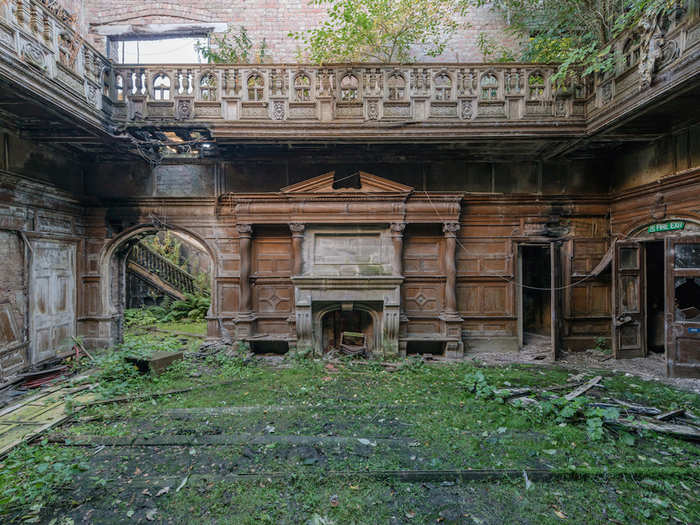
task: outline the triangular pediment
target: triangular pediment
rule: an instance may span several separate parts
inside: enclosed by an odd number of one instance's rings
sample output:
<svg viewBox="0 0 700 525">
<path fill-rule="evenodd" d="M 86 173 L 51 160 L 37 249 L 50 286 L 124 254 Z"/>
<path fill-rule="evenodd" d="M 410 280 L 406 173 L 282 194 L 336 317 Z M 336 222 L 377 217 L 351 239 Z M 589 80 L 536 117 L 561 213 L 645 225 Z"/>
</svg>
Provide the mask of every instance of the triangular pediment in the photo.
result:
<svg viewBox="0 0 700 525">
<path fill-rule="evenodd" d="M 331 194 L 354 193 L 376 193 L 407 194 L 413 191 L 413 188 L 375 175 L 360 171 L 358 172 L 360 180 L 360 188 L 346 187 L 334 189 L 334 180 L 335 171 L 330 172 L 280 189 L 281 193 L 288 194 Z"/>
</svg>

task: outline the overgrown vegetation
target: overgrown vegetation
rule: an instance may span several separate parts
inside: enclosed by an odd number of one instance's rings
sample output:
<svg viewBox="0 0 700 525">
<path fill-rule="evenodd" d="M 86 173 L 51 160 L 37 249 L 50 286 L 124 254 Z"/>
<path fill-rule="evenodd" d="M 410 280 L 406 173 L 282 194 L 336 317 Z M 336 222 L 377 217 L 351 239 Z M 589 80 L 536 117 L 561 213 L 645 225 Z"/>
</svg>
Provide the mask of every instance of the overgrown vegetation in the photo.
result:
<svg viewBox="0 0 700 525">
<path fill-rule="evenodd" d="M 210 305 L 210 296 L 200 295 L 185 294 L 186 299 L 173 301 L 167 297 L 157 306 L 145 307 L 125 310 L 124 315 L 124 319 L 126 327 L 149 326 L 159 323 L 166 323 L 185 319 L 191 321 L 200 321 L 205 319 Z"/>
<path fill-rule="evenodd" d="M 670 13 L 680 7 L 677 0 L 500 0 L 493 3 L 482 0 L 476 0 L 477 5 L 491 5 L 503 14 L 509 30 L 522 40 L 523 48 L 520 60 L 528 62 L 557 63 L 561 64 L 552 82 L 562 85 L 569 81 L 573 65 L 581 67 L 583 76 L 596 72 L 606 72 L 614 69 L 615 59 L 609 42 L 625 31 L 637 29 L 643 32 L 654 27 L 659 16 Z"/>
<path fill-rule="evenodd" d="M 59 498 L 58 490 L 69 485 L 79 473 L 87 471 L 89 467 L 85 457 L 78 451 L 49 444 L 45 439 L 39 445 L 23 445 L 14 450 L 0 462 L 0 516 L 19 515 L 24 523 L 38 523 L 41 511 L 52 506 Z"/>
<path fill-rule="evenodd" d="M 700 451 L 697 444 L 646 431 L 635 434 L 610 429 L 603 422 L 618 417 L 617 411 L 593 406 L 596 396 L 609 396 L 666 410 L 682 407 L 697 413 L 700 409 L 699 396 L 658 383 L 620 374 L 604 373 L 603 388 L 567 402 L 562 396 L 576 386 L 548 393 L 544 388 L 567 383 L 573 374 L 557 367 L 521 366 L 484 367 L 466 363 L 437 366 L 416 358 L 407 359 L 392 373 L 379 363 L 354 360 L 289 359 L 281 366 L 269 366 L 249 356 L 246 343 L 207 354 L 186 338 L 149 333 L 135 327 L 118 348 L 98 356 L 97 373 L 88 379 L 99 382 L 100 399 L 196 387 L 186 392 L 91 407 L 75 413 L 75 422 L 56 431 L 69 441 L 88 440 L 92 446 L 31 445 L 0 465 L 0 498 L 20 494 L 10 488 L 22 484 L 32 488 L 35 499 L 27 497 L 2 506 L 2 522 L 13 523 L 28 517 L 42 523 L 116 522 L 291 523 L 512 523 L 526 516 L 534 523 L 590 523 L 600 517 L 622 523 L 699 523 Z M 564 476 L 552 482 L 518 479 L 486 481 L 413 482 L 367 478 L 364 474 L 379 471 L 443 471 L 472 469 L 549 470 Z M 124 358 L 185 347 L 193 352 L 159 376 L 141 375 Z M 523 387 L 537 390 L 535 403 L 513 402 L 506 393 Z M 168 446 L 127 446 L 132 439 L 180 440 Z M 101 447 L 102 439 L 121 439 L 128 444 Z M 338 476 L 333 472 L 356 472 L 358 477 Z M 17 469 L 26 460 L 27 469 Z"/>
<path fill-rule="evenodd" d="M 311 61 L 319 64 L 335 62 L 364 62 L 369 61 L 392 62 L 409 62 L 413 60 L 417 51 L 428 56 L 438 56 L 443 53 L 450 39 L 463 23 L 460 19 L 466 12 L 468 5 L 462 0 L 311 0 L 311 5 L 328 5 L 327 19 L 316 28 L 306 31 L 291 32 L 290 36 L 303 44 L 304 51 Z"/>
</svg>

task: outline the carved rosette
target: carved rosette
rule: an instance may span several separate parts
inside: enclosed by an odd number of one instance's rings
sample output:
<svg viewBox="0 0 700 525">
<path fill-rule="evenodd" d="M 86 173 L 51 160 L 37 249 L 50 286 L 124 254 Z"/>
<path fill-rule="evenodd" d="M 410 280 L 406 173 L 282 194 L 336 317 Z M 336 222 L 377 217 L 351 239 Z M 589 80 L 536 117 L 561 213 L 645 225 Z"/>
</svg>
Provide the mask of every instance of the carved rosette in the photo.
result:
<svg viewBox="0 0 700 525">
<path fill-rule="evenodd" d="M 24 60 L 30 64 L 35 66 L 41 69 L 46 69 L 46 65 L 45 56 L 43 51 L 41 47 L 37 44 L 33 42 L 29 42 L 25 44 L 22 50 L 22 56 Z"/>
<path fill-rule="evenodd" d="M 369 120 L 379 120 L 379 104 L 377 100 L 369 100 L 368 103 L 367 112 L 367 116 Z"/>
<path fill-rule="evenodd" d="M 462 100 L 461 107 L 461 118 L 464 120 L 470 120 L 473 115 L 473 105 L 471 100 Z"/>
<path fill-rule="evenodd" d="M 188 99 L 181 99 L 177 101 L 176 112 L 176 117 L 180 120 L 184 120 L 192 118 L 193 109 L 192 100 Z"/>
<path fill-rule="evenodd" d="M 272 115 L 273 120 L 284 120 L 285 116 L 285 105 L 284 101 L 278 100 L 273 102 Z"/>
</svg>

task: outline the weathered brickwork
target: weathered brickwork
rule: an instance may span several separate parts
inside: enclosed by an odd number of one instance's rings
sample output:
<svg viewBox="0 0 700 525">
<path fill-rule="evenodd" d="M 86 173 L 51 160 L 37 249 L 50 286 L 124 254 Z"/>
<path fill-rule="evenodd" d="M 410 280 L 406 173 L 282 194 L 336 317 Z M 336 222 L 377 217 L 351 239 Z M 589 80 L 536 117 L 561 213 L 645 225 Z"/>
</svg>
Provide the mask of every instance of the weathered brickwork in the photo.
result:
<svg viewBox="0 0 700 525">
<path fill-rule="evenodd" d="M 261 1 L 239 0 L 222 0 L 178 2 L 126 0 L 115 2 L 108 0 L 87 0 L 84 17 L 93 31 L 100 26 L 141 26 L 149 24 L 190 24 L 227 23 L 234 27 L 245 26 L 255 43 L 265 38 L 274 62 L 289 62 L 298 60 L 299 43 L 288 36 L 289 32 L 316 27 L 324 18 L 326 7 L 310 5 L 308 0 Z M 467 27 L 454 36 L 443 55 L 436 58 L 418 56 L 422 60 L 480 62 L 484 57 L 477 46 L 477 38 L 481 32 L 508 47 L 516 48 L 517 44 L 514 38 L 504 32 L 503 17 L 487 8 L 473 9 L 463 22 Z M 105 38 L 94 34 L 90 38 L 104 50 Z"/>
</svg>

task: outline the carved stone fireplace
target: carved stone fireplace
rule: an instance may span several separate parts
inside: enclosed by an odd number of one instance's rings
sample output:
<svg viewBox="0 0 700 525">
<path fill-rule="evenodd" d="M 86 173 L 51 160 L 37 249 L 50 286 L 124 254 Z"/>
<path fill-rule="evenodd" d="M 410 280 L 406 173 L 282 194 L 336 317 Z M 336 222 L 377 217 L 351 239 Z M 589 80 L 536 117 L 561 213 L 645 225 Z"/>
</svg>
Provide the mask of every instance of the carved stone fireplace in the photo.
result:
<svg viewBox="0 0 700 525">
<path fill-rule="evenodd" d="M 414 192 L 412 187 L 359 171 L 352 187 L 335 187 L 335 178 L 332 172 L 281 189 L 278 193 L 229 194 L 221 200 L 235 217 L 239 240 L 239 293 L 230 302 L 237 305 L 235 332 L 237 338 L 253 342 L 284 341 L 291 348 L 308 349 L 319 355 L 337 340 L 343 326 L 356 326 L 351 332 L 362 331 L 370 353 L 387 357 L 405 353 L 410 346 L 441 345 L 446 355 L 462 355 L 462 319 L 457 308 L 455 250 L 459 220 L 461 195 L 449 193 L 427 194 Z M 404 236 L 407 225 L 412 228 L 406 249 Z M 334 316 L 334 327 L 328 326 L 330 315 Z"/>
<path fill-rule="evenodd" d="M 322 318 L 331 311 L 360 311 L 368 313 L 372 320 L 367 342 L 370 351 L 374 353 L 398 354 L 398 340 L 400 305 L 400 288 L 404 277 L 396 274 L 393 265 L 395 257 L 389 225 L 370 225 L 344 226 L 310 225 L 305 228 L 300 273 L 293 276 L 296 316 L 297 348 L 312 348 L 317 355 L 324 351 Z"/>
</svg>

